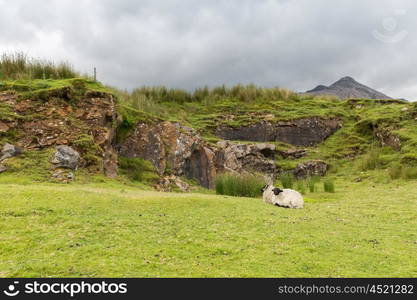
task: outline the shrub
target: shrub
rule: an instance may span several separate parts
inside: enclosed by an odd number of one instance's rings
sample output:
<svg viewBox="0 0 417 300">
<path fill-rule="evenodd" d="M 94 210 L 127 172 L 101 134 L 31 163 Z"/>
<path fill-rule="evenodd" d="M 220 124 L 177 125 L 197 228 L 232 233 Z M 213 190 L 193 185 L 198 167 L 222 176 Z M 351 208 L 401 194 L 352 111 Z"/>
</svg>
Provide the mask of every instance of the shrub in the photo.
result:
<svg viewBox="0 0 417 300">
<path fill-rule="evenodd" d="M 252 175 L 246 174 L 240 174 L 224 173 L 217 176 L 215 180 L 215 185 L 216 193 L 218 194 L 234 196 L 251 197 L 258 197 L 261 195 L 261 191 L 260 191 L 264 184 L 264 180 L 259 176 Z"/>
<path fill-rule="evenodd" d="M 293 187 L 294 181 L 294 177 L 292 173 L 286 172 L 287 173 L 282 173 L 280 176 L 280 180 L 283 187 L 283 188 L 287 188 L 291 189 Z"/>
<path fill-rule="evenodd" d="M 133 158 L 119 157 L 119 166 L 122 174 L 126 175 L 129 178 L 135 181 L 148 182 L 153 182 L 157 180 L 158 176 L 154 167 L 151 162 L 140 158 Z"/>
<path fill-rule="evenodd" d="M 417 179 L 417 167 L 406 167 L 402 169 L 402 177 L 405 179 Z"/>
<path fill-rule="evenodd" d="M 323 183 L 323 187 L 325 192 L 330 193 L 334 193 L 335 191 L 334 182 L 330 179 L 326 179 Z"/>
<path fill-rule="evenodd" d="M 397 163 L 388 168 L 388 174 L 391 179 L 399 179 L 401 177 L 402 173 L 402 168 L 401 164 Z"/>
</svg>

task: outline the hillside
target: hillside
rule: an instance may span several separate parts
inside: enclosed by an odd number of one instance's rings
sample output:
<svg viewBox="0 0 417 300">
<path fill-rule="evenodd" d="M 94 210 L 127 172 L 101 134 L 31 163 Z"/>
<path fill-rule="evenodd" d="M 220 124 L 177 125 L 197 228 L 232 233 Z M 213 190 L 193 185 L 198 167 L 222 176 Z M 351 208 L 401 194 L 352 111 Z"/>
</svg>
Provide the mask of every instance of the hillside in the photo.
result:
<svg viewBox="0 0 417 300">
<path fill-rule="evenodd" d="M 417 162 L 417 136 L 414 132 L 417 114 L 416 105 L 405 101 L 386 99 L 379 100 L 351 99 L 341 101 L 329 98 L 300 95 L 281 89 L 264 89 L 252 86 L 231 88 L 201 89 L 192 94 L 177 90 L 169 90 L 161 88 L 142 88 L 128 95 L 105 87 L 94 81 L 83 79 L 66 79 L 62 80 L 36 80 L 4 81 L 0 82 L 0 144 L 10 143 L 24 149 L 23 154 L 2 162 L 8 173 L 27 172 L 27 166 L 32 164 L 36 167 L 29 172 L 35 180 L 51 180 L 50 158 L 56 146 L 67 145 L 79 152 L 81 157 L 80 172 L 101 173 L 114 178 L 124 178 L 169 189 L 171 185 L 177 187 L 193 179 L 205 187 L 212 188 L 217 174 L 227 171 L 253 172 L 275 177 L 284 172 L 293 172 L 297 176 L 300 168 L 311 166 L 311 162 L 320 161 L 324 165 L 314 166 L 301 175 L 325 175 L 329 169 L 333 173 L 343 170 L 359 174 L 364 169 L 356 166 L 370 159 L 376 160 L 374 168 L 413 168 Z M 160 186 L 158 178 L 167 181 L 167 187 Z"/>
<path fill-rule="evenodd" d="M 351 77 L 347 76 L 340 79 L 328 87 L 323 85 L 319 85 L 313 89 L 306 92 L 307 94 L 316 95 L 330 95 L 338 97 L 341 99 L 357 98 L 370 99 L 391 99 L 391 98 L 382 93 L 371 88 L 358 82 Z"/>
</svg>

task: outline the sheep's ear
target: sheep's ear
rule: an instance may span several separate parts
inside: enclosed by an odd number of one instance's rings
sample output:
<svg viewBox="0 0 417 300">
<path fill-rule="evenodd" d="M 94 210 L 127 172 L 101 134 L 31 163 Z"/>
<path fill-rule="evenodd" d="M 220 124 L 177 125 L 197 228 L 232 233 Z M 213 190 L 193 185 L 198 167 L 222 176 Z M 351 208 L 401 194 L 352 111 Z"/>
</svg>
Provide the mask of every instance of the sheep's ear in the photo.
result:
<svg viewBox="0 0 417 300">
<path fill-rule="evenodd" d="M 263 192 L 268 188 L 268 184 L 264 186 L 261 190 L 261 192 Z"/>
<path fill-rule="evenodd" d="M 278 188 L 274 188 L 273 191 L 275 195 L 278 195 L 282 192 L 284 191 Z"/>
</svg>

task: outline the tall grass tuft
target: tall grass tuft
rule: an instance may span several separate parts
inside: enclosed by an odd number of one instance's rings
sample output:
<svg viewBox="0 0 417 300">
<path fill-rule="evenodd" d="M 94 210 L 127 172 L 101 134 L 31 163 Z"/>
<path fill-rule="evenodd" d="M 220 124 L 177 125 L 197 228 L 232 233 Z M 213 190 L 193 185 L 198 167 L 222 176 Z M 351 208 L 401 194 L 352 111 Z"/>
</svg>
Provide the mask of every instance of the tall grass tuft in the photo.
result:
<svg viewBox="0 0 417 300">
<path fill-rule="evenodd" d="M 389 167 L 387 171 L 389 176 L 392 180 L 397 179 L 399 179 L 401 177 L 403 170 L 402 165 L 398 163 L 396 163 Z"/>
<path fill-rule="evenodd" d="M 334 182 L 330 179 L 325 179 L 323 183 L 323 187 L 325 192 L 330 193 L 334 193 L 335 191 Z"/>
<path fill-rule="evenodd" d="M 29 58 L 24 52 L 17 52 L 13 53 L 5 53 L 0 56 L 0 79 L 6 80 L 37 79 L 63 79 L 80 77 L 80 74 L 76 72 L 70 64 L 66 62 L 62 62 L 57 64 L 52 61 Z"/>
<path fill-rule="evenodd" d="M 262 177 L 248 174 L 240 174 L 224 173 L 217 176 L 215 180 L 215 184 L 216 194 L 235 196 L 248 197 L 258 197 L 261 195 L 261 191 L 260 191 L 264 184 Z"/>
<path fill-rule="evenodd" d="M 370 152 L 363 156 L 361 160 L 359 160 L 359 164 L 358 166 L 361 171 L 374 170 L 381 167 L 383 160 L 381 159 L 380 152 L 379 150 L 374 149 L 370 151 Z"/>
<path fill-rule="evenodd" d="M 307 179 L 307 185 L 310 193 L 312 193 L 316 192 L 316 184 L 318 183 L 319 179 L 317 176 L 312 176 Z"/>
<path fill-rule="evenodd" d="M 280 175 L 280 180 L 283 187 L 284 188 L 289 188 L 289 189 L 293 188 L 294 182 L 294 178 L 293 174 L 289 172 L 285 172 Z"/>
<path fill-rule="evenodd" d="M 297 186 L 296 184 L 297 191 L 298 191 L 302 194 L 304 194 L 302 195 L 306 194 L 306 186 L 304 181 L 300 180 L 301 181 L 297 181 Z"/>
</svg>

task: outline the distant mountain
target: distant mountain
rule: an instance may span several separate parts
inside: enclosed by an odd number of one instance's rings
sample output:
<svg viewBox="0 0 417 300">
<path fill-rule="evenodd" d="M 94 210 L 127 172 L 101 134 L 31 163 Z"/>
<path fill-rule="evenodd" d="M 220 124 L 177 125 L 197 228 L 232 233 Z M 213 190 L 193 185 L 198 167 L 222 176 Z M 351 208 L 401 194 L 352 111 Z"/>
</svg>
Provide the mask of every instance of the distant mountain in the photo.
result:
<svg viewBox="0 0 417 300">
<path fill-rule="evenodd" d="M 340 79 L 331 85 L 329 86 L 319 85 L 313 89 L 304 93 L 316 95 L 333 95 L 338 97 L 342 99 L 351 98 L 381 99 L 392 99 L 392 98 L 384 94 L 362 84 L 353 79 L 352 77 L 347 76 Z"/>
</svg>

